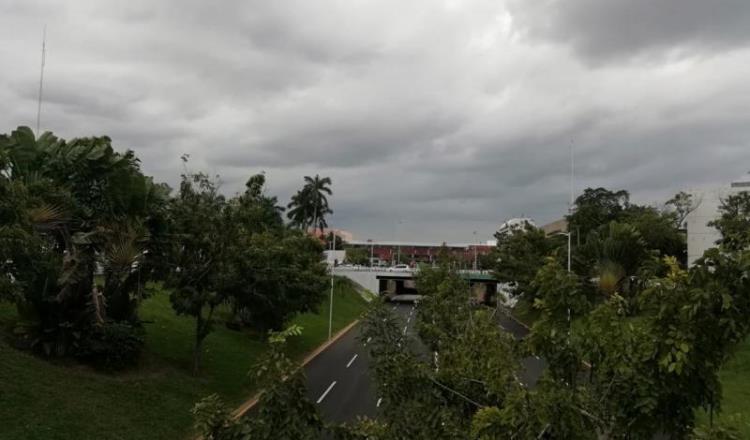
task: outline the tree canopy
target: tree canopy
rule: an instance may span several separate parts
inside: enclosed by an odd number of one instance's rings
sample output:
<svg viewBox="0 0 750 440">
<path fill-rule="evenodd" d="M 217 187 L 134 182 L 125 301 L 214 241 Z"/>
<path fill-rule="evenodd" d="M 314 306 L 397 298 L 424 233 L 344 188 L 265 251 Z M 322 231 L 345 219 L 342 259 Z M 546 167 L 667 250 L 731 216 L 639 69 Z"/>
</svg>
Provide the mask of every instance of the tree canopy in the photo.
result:
<svg viewBox="0 0 750 440">
<path fill-rule="evenodd" d="M 319 229 L 321 232 L 327 227 L 326 216 L 333 213 L 329 206 L 327 195 L 332 195 L 332 191 L 330 187 L 332 183 L 330 177 L 320 177 L 317 173 L 314 177 L 306 176 L 304 178 L 305 184 L 292 198 L 287 207 L 289 208 L 287 215 L 290 220 L 292 225 L 298 227 L 304 231 L 311 227 L 315 230 Z"/>
</svg>

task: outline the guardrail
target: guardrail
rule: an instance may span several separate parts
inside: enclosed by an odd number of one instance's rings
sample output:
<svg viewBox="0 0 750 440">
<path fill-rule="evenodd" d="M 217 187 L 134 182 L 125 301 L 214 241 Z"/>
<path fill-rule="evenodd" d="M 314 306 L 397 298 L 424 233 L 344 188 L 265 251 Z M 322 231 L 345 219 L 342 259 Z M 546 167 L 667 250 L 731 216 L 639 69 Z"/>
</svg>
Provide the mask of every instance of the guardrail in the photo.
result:
<svg viewBox="0 0 750 440">
<path fill-rule="evenodd" d="M 380 273 L 384 272 L 395 273 L 414 273 L 419 271 L 419 268 L 401 269 L 394 269 L 387 267 L 351 266 L 341 265 L 334 267 L 334 271 L 345 271 L 368 272 L 375 272 Z M 458 270 L 457 273 L 462 274 L 476 274 L 487 275 L 491 274 L 491 271 L 485 270 Z"/>
</svg>

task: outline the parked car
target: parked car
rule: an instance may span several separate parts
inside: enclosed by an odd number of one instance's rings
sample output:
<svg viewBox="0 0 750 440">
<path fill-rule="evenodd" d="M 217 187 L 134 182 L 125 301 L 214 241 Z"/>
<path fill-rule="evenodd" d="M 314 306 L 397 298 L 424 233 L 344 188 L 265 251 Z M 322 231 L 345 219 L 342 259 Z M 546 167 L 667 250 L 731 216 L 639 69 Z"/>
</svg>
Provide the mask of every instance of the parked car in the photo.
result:
<svg viewBox="0 0 750 440">
<path fill-rule="evenodd" d="M 389 273 L 390 272 L 403 272 L 410 271 L 411 269 L 409 265 L 407 264 L 398 264 L 388 268 Z"/>
</svg>

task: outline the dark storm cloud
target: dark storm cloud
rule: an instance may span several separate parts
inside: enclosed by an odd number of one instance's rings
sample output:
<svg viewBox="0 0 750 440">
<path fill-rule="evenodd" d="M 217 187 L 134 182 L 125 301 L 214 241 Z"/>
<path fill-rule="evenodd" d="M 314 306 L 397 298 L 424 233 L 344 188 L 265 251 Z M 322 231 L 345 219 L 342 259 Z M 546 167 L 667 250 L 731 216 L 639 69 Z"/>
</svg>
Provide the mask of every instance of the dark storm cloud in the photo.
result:
<svg viewBox="0 0 750 440">
<path fill-rule="evenodd" d="M 569 149 L 572 142 L 576 153 L 576 191 L 592 185 L 630 189 L 634 200 L 658 203 L 678 190 L 697 184 L 722 184 L 750 168 L 749 131 L 745 116 L 750 112 L 750 59 L 748 13 L 744 2 L 612 0 L 521 1 L 395 0 L 363 1 L 334 0 L 224 1 L 219 4 L 197 0 L 60 2 L 7 0 L 0 5 L 0 55 L 10 67 L 0 70 L 0 122 L 5 132 L 19 125 L 34 125 L 42 25 L 49 26 L 42 127 L 66 138 L 109 134 L 118 148 L 134 148 L 148 174 L 174 185 L 183 171 L 180 155 L 190 154 L 188 168 L 221 175 L 223 192 L 236 193 L 251 174 L 265 171 L 272 192 L 285 204 L 306 175 L 331 175 L 334 185 L 332 225 L 352 230 L 358 238 L 468 241 L 487 239 L 502 221 L 515 216 L 532 216 L 541 224 L 565 214 L 569 196 Z"/>
<path fill-rule="evenodd" d="M 533 36 L 571 44 L 583 57 L 594 62 L 608 61 L 624 57 L 643 56 L 691 56 L 695 55 L 710 56 L 717 51 L 745 47 L 750 40 L 750 3 L 745 0 L 545 0 L 535 1 L 517 0 L 512 3 L 519 26 Z"/>
</svg>

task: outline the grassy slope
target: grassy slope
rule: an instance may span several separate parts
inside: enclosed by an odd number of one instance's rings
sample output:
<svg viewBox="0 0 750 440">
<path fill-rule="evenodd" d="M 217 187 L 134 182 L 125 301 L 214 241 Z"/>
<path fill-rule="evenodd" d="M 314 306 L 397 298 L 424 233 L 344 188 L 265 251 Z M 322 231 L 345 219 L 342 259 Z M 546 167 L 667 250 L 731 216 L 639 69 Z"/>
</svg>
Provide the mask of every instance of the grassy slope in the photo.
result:
<svg viewBox="0 0 750 440">
<path fill-rule="evenodd" d="M 257 335 L 231 331 L 219 324 L 206 340 L 203 371 L 199 379 L 189 375 L 194 322 L 188 318 L 175 316 L 164 292 L 146 301 L 142 306 L 141 317 L 148 321 L 146 350 L 141 367 L 135 372 L 116 375 L 100 374 L 82 366 L 53 364 L 12 348 L 0 340 L 0 436 L 3 440 L 38 439 L 181 439 L 190 432 L 191 418 L 189 411 L 195 401 L 213 392 L 218 393 L 231 403 L 237 404 L 252 394 L 253 386 L 246 375 L 265 347 Z M 299 358 L 327 339 L 327 300 L 321 305 L 320 313 L 300 315 L 293 321 L 304 328 L 303 335 L 290 343 L 290 352 Z M 334 302 L 334 331 L 343 327 L 357 317 L 365 309 L 365 303 L 350 286 L 337 284 Z M 7 323 L 14 318 L 13 307 L 0 304 L 0 323 Z"/>
<path fill-rule="evenodd" d="M 723 391 L 722 412 L 719 416 L 719 420 L 739 429 L 741 433 L 741 438 L 750 438 L 750 337 L 739 346 L 739 348 L 734 358 L 722 368 L 720 375 Z M 704 414 L 699 414 L 699 423 L 708 424 L 708 416 Z"/>
</svg>

